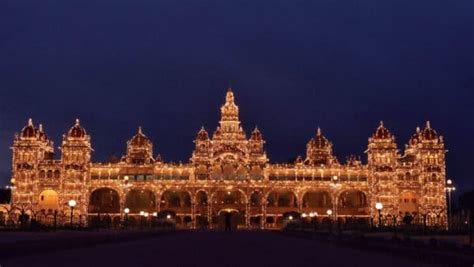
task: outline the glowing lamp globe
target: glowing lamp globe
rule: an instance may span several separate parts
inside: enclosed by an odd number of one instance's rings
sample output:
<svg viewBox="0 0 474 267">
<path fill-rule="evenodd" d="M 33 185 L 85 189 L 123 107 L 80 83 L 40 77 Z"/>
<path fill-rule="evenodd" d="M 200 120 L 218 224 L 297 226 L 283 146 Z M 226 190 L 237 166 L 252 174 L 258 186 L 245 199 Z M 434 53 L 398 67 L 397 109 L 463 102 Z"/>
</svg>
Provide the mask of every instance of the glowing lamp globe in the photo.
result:
<svg viewBox="0 0 474 267">
<path fill-rule="evenodd" d="M 76 206 L 77 202 L 74 200 L 72 199 L 68 201 L 68 206 L 72 208 Z"/>
<path fill-rule="evenodd" d="M 375 207 L 377 210 L 381 210 L 383 208 L 383 204 L 379 202 L 378 201 L 375 205 Z"/>
</svg>

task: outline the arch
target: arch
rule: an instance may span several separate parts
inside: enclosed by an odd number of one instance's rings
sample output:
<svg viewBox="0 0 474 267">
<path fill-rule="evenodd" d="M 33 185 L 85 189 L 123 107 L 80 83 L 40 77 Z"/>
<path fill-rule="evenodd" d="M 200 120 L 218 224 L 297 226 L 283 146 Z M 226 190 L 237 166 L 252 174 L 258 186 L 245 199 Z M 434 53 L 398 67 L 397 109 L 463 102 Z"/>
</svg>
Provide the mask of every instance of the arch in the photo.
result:
<svg viewBox="0 0 474 267">
<path fill-rule="evenodd" d="M 120 213 L 120 197 L 117 191 L 111 188 L 106 187 L 102 188 L 95 189 L 90 195 L 89 200 L 88 213 Z"/>
<path fill-rule="evenodd" d="M 235 219 L 235 223 L 238 225 L 245 225 L 246 203 L 247 203 L 246 194 L 242 190 L 233 188 L 234 189 L 223 190 L 219 190 L 215 192 L 211 195 L 211 200 L 212 222 L 217 226 L 223 226 L 223 217 L 225 213 L 232 213 Z"/>
<path fill-rule="evenodd" d="M 160 211 L 165 211 L 174 213 L 177 216 L 173 216 L 174 221 L 178 227 L 186 227 L 190 225 L 185 223 L 179 217 L 183 215 L 187 216 L 192 214 L 192 205 L 193 199 L 192 201 L 191 193 L 185 190 L 166 190 L 161 194 L 160 207 Z"/>
<path fill-rule="evenodd" d="M 338 207 L 337 211 L 338 215 L 368 215 L 368 207 L 367 198 L 366 194 L 362 191 L 358 190 L 347 190 L 342 192 L 341 192 L 338 198 Z"/>
<path fill-rule="evenodd" d="M 45 190 L 40 193 L 38 203 L 38 210 L 43 210 L 48 211 L 59 210 L 59 195 L 56 191 L 49 189 L 50 190 Z"/>
<path fill-rule="evenodd" d="M 322 190 L 317 190 L 315 191 L 308 191 L 303 194 L 302 201 L 302 211 L 305 213 L 317 212 L 319 214 L 325 214 L 327 210 L 327 209 L 331 209 L 333 207 L 333 203 L 332 198 L 329 192 Z"/>
<path fill-rule="evenodd" d="M 267 208 L 275 207 L 282 208 L 297 208 L 298 206 L 298 199 L 296 193 L 292 191 L 288 190 L 276 190 L 269 192 L 267 196 Z"/>
<path fill-rule="evenodd" d="M 155 195 L 153 191 L 148 189 L 132 189 L 127 193 L 125 203 L 125 207 L 130 209 L 130 213 L 138 213 L 141 211 L 149 212 L 150 213 L 156 211 L 156 200 Z"/>
<path fill-rule="evenodd" d="M 267 226 L 274 227 L 282 227 L 285 222 L 283 215 L 289 212 L 299 212 L 297 194 L 290 190 L 275 190 L 268 193 L 266 200 L 267 204 L 266 211 L 267 216 L 275 216 L 275 223 Z"/>
</svg>

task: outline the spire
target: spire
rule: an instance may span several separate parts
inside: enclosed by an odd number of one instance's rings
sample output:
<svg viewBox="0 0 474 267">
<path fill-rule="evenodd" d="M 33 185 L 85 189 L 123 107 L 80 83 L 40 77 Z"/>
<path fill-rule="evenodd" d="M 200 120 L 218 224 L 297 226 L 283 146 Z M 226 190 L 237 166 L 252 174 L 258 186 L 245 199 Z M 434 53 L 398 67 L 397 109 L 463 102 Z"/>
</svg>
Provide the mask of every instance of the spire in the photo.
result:
<svg viewBox="0 0 474 267">
<path fill-rule="evenodd" d="M 143 134 L 142 128 L 140 125 L 138 129 L 138 134 L 144 135 Z"/>
<path fill-rule="evenodd" d="M 43 132 L 43 124 L 39 124 L 39 132 Z"/>
<path fill-rule="evenodd" d="M 33 122 L 32 118 L 29 118 L 28 121 L 28 126 L 33 126 Z"/>
<path fill-rule="evenodd" d="M 75 126 L 80 126 L 80 121 L 77 117 L 75 121 Z"/>
<path fill-rule="evenodd" d="M 320 136 L 322 135 L 321 129 L 318 125 L 317 132 L 317 134 L 315 135 Z"/>
<path fill-rule="evenodd" d="M 426 121 L 426 127 L 427 129 L 431 129 L 430 121 L 428 121 L 430 120 Z"/>
<path fill-rule="evenodd" d="M 416 133 L 420 133 L 421 131 L 421 129 L 418 125 L 416 128 Z"/>
<path fill-rule="evenodd" d="M 226 104 L 234 104 L 234 95 L 232 90 L 229 86 L 227 93 L 226 94 Z"/>
<path fill-rule="evenodd" d="M 384 127 L 384 123 L 382 119 L 380 122 L 380 127 Z"/>
</svg>

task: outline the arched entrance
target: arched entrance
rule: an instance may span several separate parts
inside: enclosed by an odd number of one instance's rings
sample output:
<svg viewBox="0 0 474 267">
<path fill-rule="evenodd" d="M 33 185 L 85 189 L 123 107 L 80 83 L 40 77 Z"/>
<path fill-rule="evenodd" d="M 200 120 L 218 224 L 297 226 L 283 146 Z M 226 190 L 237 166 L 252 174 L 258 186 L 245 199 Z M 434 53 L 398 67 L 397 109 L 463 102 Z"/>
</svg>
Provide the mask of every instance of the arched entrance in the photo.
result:
<svg viewBox="0 0 474 267">
<path fill-rule="evenodd" d="M 212 221 L 213 227 L 223 228 L 224 226 L 225 213 L 231 213 L 231 217 L 232 223 L 234 227 L 245 227 L 246 201 L 245 195 L 241 191 L 237 190 L 229 190 L 225 191 L 219 191 L 215 192 L 212 196 L 211 202 L 212 206 Z"/>
<path fill-rule="evenodd" d="M 156 204 L 155 195 L 153 191 L 146 189 L 133 189 L 128 192 L 126 196 L 125 207 L 130 209 L 130 213 L 138 214 L 142 211 L 152 213 L 156 211 Z"/>
<path fill-rule="evenodd" d="M 54 210 L 59 210 L 59 196 L 57 192 L 53 190 L 45 190 L 40 193 L 39 197 L 38 206 L 38 210 L 39 210 L 47 214 L 50 214 L 54 212 Z"/>
<path fill-rule="evenodd" d="M 311 213 L 316 212 L 321 215 L 327 214 L 326 213 L 328 209 L 332 209 L 333 207 L 332 199 L 328 191 L 308 191 L 303 195 L 302 212 L 307 214 Z"/>
<path fill-rule="evenodd" d="M 160 210 L 162 211 L 166 210 L 167 211 L 171 211 L 175 214 L 174 219 L 178 227 L 186 227 L 190 228 L 192 222 L 184 218 L 190 217 L 192 213 L 191 209 L 192 205 L 191 196 L 189 192 L 180 190 L 168 190 L 162 193 L 160 204 Z"/>
<path fill-rule="evenodd" d="M 88 213 L 103 213 L 116 214 L 120 213 L 120 197 L 116 190 L 109 188 L 100 188 L 93 191 L 90 196 L 89 199 Z"/>
<path fill-rule="evenodd" d="M 368 209 L 367 198 L 365 193 L 359 190 L 351 190 L 347 191 L 343 191 L 339 196 L 338 201 L 337 215 L 355 216 L 358 215 L 368 215 Z"/>
<path fill-rule="evenodd" d="M 267 203 L 266 212 L 267 216 L 266 221 L 268 227 L 279 227 L 283 226 L 284 219 L 284 215 L 290 212 L 294 212 L 298 213 L 298 199 L 296 195 L 293 191 L 287 190 L 280 191 L 272 191 L 268 194 L 267 199 Z M 271 224 L 268 224 L 269 221 L 275 222 Z M 269 219 L 270 216 L 273 219 Z"/>
</svg>

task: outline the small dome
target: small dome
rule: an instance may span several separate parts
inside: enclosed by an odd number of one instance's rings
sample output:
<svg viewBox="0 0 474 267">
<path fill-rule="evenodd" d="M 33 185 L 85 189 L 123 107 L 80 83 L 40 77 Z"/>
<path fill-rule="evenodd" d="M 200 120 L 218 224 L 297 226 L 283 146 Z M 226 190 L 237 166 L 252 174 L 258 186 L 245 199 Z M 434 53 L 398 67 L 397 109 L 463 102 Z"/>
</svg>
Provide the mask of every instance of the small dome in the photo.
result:
<svg viewBox="0 0 474 267">
<path fill-rule="evenodd" d="M 69 137 L 78 138 L 83 138 L 86 136 L 86 132 L 84 128 L 80 125 L 80 123 L 79 119 L 76 119 L 75 125 L 69 130 L 69 134 L 68 132 Z"/>
<path fill-rule="evenodd" d="M 412 136 L 409 141 L 410 146 L 411 145 L 415 145 L 419 143 L 420 139 L 420 134 L 421 132 L 420 127 L 417 127 L 416 129 L 416 133 L 412 135 Z"/>
<path fill-rule="evenodd" d="M 209 140 L 209 137 L 207 131 L 203 128 L 205 127 L 201 127 L 201 128 L 197 135 L 196 140 L 205 141 Z"/>
<path fill-rule="evenodd" d="M 215 131 L 213 135 L 213 137 L 220 137 L 221 133 L 221 130 L 219 126 L 218 126 Z"/>
<path fill-rule="evenodd" d="M 320 128 L 318 127 L 316 135 L 312 140 L 311 138 L 310 144 L 314 146 L 314 148 L 319 149 L 324 149 L 328 147 L 329 146 L 329 142 L 327 138 L 323 136 Z"/>
<path fill-rule="evenodd" d="M 39 140 L 46 141 L 48 140 L 48 136 L 46 134 L 43 129 L 43 125 L 41 124 L 40 124 L 38 129 L 36 129 L 37 135 L 39 139 Z"/>
<path fill-rule="evenodd" d="M 143 134 L 142 128 L 140 127 L 139 126 L 138 132 L 130 141 L 130 145 L 135 146 L 144 146 L 150 144 L 151 142 L 147 136 Z"/>
<path fill-rule="evenodd" d="M 392 135 L 388 129 L 386 128 L 385 127 L 383 121 L 381 121 L 379 126 L 376 131 L 373 137 L 375 139 L 388 139 L 392 137 Z"/>
<path fill-rule="evenodd" d="M 28 124 L 21 130 L 21 137 L 26 138 L 31 138 L 36 137 L 36 133 L 37 133 L 36 129 L 34 127 L 32 119 L 31 118 L 28 120 Z"/>
<path fill-rule="evenodd" d="M 250 140 L 255 141 L 262 141 L 263 139 L 262 135 L 258 128 L 256 126 L 255 128 L 251 134 Z"/>
<path fill-rule="evenodd" d="M 422 135 L 423 139 L 428 140 L 435 140 L 439 137 L 438 136 L 437 132 L 433 129 L 431 128 L 429 120 L 428 122 L 427 120 L 425 128 L 422 133 Z"/>
</svg>

